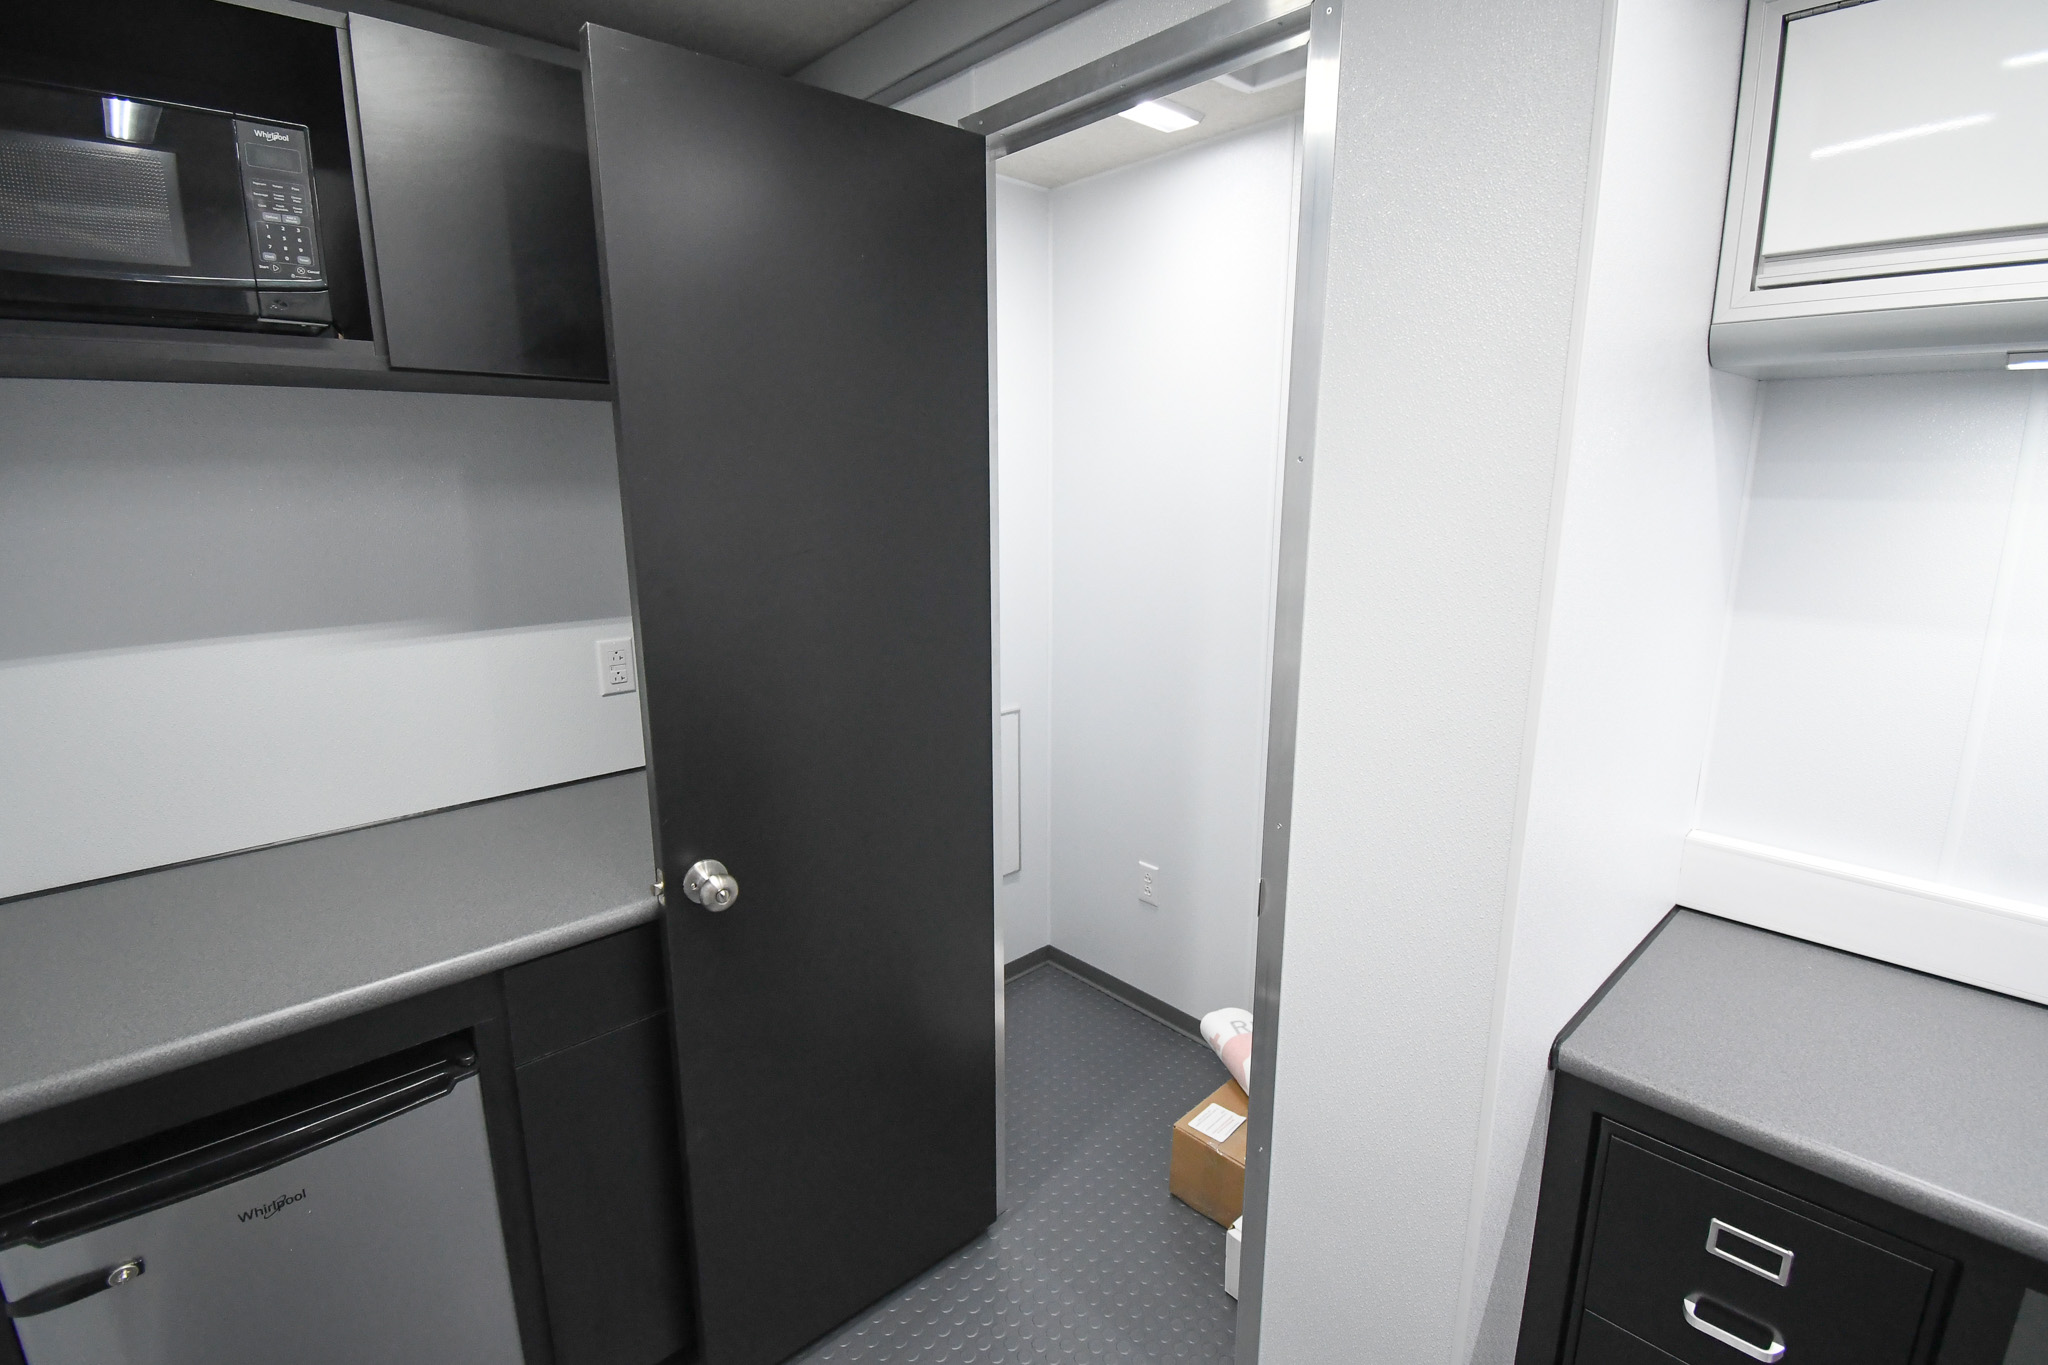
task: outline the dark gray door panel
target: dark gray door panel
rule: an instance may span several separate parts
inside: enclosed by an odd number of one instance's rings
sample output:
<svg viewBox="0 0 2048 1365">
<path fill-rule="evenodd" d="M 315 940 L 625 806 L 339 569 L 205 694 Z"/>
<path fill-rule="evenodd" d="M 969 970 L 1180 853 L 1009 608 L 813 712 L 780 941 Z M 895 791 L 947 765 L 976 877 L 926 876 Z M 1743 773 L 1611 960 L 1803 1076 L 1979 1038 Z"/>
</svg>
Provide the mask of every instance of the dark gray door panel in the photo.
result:
<svg viewBox="0 0 2048 1365">
<path fill-rule="evenodd" d="M 669 889 L 665 917 L 700 1328 L 707 1365 L 777 1361 L 976 1235 L 996 1216 L 991 649 L 985 160 L 981 141 L 961 131 L 597 27 L 586 28 L 589 114 L 657 844 Z M 716 915 L 683 899 L 683 873 L 700 858 L 720 859 L 739 880 L 738 903 Z"/>
</svg>

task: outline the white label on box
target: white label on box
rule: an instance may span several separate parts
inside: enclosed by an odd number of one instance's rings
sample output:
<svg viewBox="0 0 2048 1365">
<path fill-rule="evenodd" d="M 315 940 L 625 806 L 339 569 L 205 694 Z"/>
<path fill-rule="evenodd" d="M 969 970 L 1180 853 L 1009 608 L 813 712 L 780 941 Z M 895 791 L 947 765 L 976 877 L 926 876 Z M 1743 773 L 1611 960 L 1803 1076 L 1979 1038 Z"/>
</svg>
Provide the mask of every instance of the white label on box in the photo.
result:
<svg viewBox="0 0 2048 1365">
<path fill-rule="evenodd" d="M 1218 1143 L 1226 1142 L 1246 1120 L 1245 1116 L 1237 1114 L 1220 1105 L 1212 1103 L 1198 1116 L 1189 1123 L 1190 1128 Z"/>
</svg>

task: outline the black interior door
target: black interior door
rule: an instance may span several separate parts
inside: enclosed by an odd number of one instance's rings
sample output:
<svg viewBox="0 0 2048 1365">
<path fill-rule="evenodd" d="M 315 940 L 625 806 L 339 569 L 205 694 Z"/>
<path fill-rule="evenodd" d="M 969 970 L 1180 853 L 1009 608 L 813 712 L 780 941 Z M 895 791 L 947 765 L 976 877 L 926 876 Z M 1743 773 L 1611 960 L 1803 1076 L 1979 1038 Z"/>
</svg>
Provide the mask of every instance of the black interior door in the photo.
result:
<svg viewBox="0 0 2048 1365">
<path fill-rule="evenodd" d="M 709 1365 L 778 1361 L 970 1239 L 996 1216 L 996 1068 L 985 160 L 981 140 L 962 131 L 595 26 L 586 28 L 587 102 L 658 856 L 668 885 L 665 925 L 702 1349 Z M 700 859 L 721 860 L 740 883 L 737 903 L 717 914 L 684 899 L 684 871 Z"/>
</svg>

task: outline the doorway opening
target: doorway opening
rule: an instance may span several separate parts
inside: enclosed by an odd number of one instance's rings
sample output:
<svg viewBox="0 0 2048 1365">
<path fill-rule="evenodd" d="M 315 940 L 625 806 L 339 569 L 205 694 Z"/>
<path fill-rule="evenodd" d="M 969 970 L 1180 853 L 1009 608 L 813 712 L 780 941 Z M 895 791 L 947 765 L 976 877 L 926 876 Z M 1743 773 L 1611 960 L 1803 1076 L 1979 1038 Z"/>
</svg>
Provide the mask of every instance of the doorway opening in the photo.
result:
<svg viewBox="0 0 2048 1365">
<path fill-rule="evenodd" d="M 1000 735 L 997 927 L 1005 966 L 1005 1213 L 990 1232 L 813 1348 L 805 1359 L 897 1360 L 960 1343 L 998 1355 L 1068 1348 L 1213 1361 L 1255 1360 L 1257 1239 L 1247 1239 L 1238 1300 L 1224 1289 L 1228 1217 L 1173 1197 L 1168 1178 L 1175 1123 L 1231 1079 L 1198 1034 L 1205 1013 L 1268 1006 L 1280 959 L 1274 858 L 1284 867 L 1299 581 L 1313 365 L 1304 366 L 1299 299 L 1321 293 L 1316 231 L 1304 227 L 1327 179 L 1303 111 L 1334 76 L 1335 6 L 1289 10 L 1239 1 L 961 121 L 989 139 Z M 1230 1144 L 1247 1173 L 1240 1199 L 1261 1202 L 1269 1125 L 1254 1105 Z"/>
<path fill-rule="evenodd" d="M 1253 1008 L 1258 929 L 1308 34 L 1289 45 L 992 160 L 1001 705 L 1004 712 L 1002 938 L 1013 972 L 1042 958 L 1186 1032 L 1214 1010 Z M 1122 1349 L 1188 1348 L 1196 1359 L 1235 1360 L 1235 1305 L 1225 1279 L 1249 1133 L 1240 1124 L 1213 1153 L 1173 1127 L 1214 1100 L 1242 1109 L 1245 1096 L 1213 1060 L 1164 1093 L 1134 1088 L 1099 1121 L 1149 1130 L 1149 1139 L 1076 1155 L 1128 1202 L 1098 1232 L 1129 1267 L 1102 1325 Z M 1010 1162 L 1009 1206 L 1024 1213 L 1059 1190 L 1059 1173 Z M 1030 1091 L 1013 1085 L 1008 1130 L 1022 1140 L 1038 1121 Z M 1146 1311 L 1148 1274 L 1186 1285 L 1171 1312 Z M 1081 1079 L 1107 1040 L 1076 1041 L 1066 1067 Z M 1038 989 L 1017 1009 L 1044 1010 Z"/>
<path fill-rule="evenodd" d="M 1304 70 L 1306 33 L 1298 45 L 997 158 L 992 162 L 1001 707 L 1005 717 L 1004 864 L 999 900 L 1006 957 L 1015 963 L 1049 947 L 1056 961 L 1087 964 L 1172 1022 L 1187 1024 L 1220 1007 L 1250 1008 L 1253 987 Z"/>
<path fill-rule="evenodd" d="M 1215 1006 L 1198 992 L 1243 971 L 1226 909 L 1208 940 L 1172 915 L 1177 889 L 1170 869 L 1129 849 L 1120 860 L 1086 824 L 1072 833 L 1101 882 L 1068 910 L 1061 821 L 1077 784 L 1064 779 L 1102 757 L 1066 747 L 1062 704 L 1091 667 L 1111 685 L 1082 711 L 1109 752 L 1140 757 L 1106 793 L 1082 788 L 1115 831 L 1144 821 L 1182 836 L 1237 800 L 1241 775 L 1210 735 L 1250 735 L 1263 754 L 1262 792 L 1246 801 L 1259 852 L 1250 896 L 1251 1006 L 1257 1022 L 1251 1061 L 1234 1359 L 1256 1365 L 1263 1292 L 1266 1193 L 1274 1121 L 1257 1080 L 1272 1073 L 1279 1032 L 1302 620 L 1332 198 L 1341 2 L 1233 1 L 962 119 L 990 145 L 992 225 L 1002 704 L 1005 804 L 1024 818 L 1005 823 L 999 928 L 1013 960 L 1028 955 L 1037 905 L 1052 960 L 1115 975 L 1068 952 L 1062 940 L 1116 954 L 1185 1004 L 1122 977 L 1125 998 L 1180 1018 Z M 1215 317 L 1257 314 L 1245 253 L 1174 290 L 1173 279 L 1233 210 L 1174 203 L 1170 190 L 1225 153 L 1250 154 L 1266 122 L 1290 134 L 1291 161 L 1277 216 L 1234 204 L 1239 223 L 1284 220 L 1284 282 L 1262 305 L 1276 348 L 1261 355 L 1240 336 L 1220 336 Z M 1240 413 L 1269 403 L 1278 442 L 1244 441 L 1237 474 L 1262 467 L 1272 479 L 1223 517 L 1171 516 L 1205 509 L 1199 460 L 1146 459 L 1146 411 L 1187 450 L 1214 450 L 1213 431 L 1190 418 L 1234 403 Z M 1171 619 L 1160 605 L 1200 605 L 1219 565 L 1247 563 L 1246 544 L 1261 541 L 1269 557 L 1248 577 L 1266 614 L 1249 650 L 1263 671 L 1263 719 L 1223 704 L 1233 672 L 1187 642 L 1216 646 L 1230 613 Z M 1037 661 L 1016 647 L 1035 625 L 1042 637 L 1042 749 L 1036 773 L 1023 686 Z M 1117 190 L 1136 203 L 1122 275 L 1100 269 Z M 1145 746 L 1171 771 L 1231 775 L 1213 789 L 1154 780 Z M 1031 887 L 1028 825 L 1034 800 L 1041 811 L 1045 890 Z M 1093 600 L 1083 567 L 1124 588 L 1107 603 Z M 1035 225 L 1028 194 L 1004 180 L 1037 181 L 1046 198 Z M 1033 275 L 1049 280 L 1041 307 L 1018 310 Z M 1089 898 L 1105 906 L 1108 925 L 1075 924 Z M 1096 532 L 1089 554 L 1076 555 L 1063 527 Z M 1180 141 L 1157 154 L 1134 137 L 1149 130 Z M 1006 234 L 1042 242 L 1038 253 L 1003 249 Z M 1159 810 L 1132 816 L 1127 806 L 1156 791 Z M 1067 256 L 1091 257 L 1092 274 L 1061 270 Z M 1256 178 L 1225 185 L 1225 198 L 1243 199 Z M 1136 899 L 1156 875 L 1158 906 Z M 1142 648 L 1118 657 L 1121 629 Z M 1201 368 L 1211 349 L 1236 365 Z M 1163 677 L 1158 691 L 1116 684 Z M 1121 675 L 1103 661 L 1138 657 Z M 1208 381 L 1173 386 L 1174 370 Z M 1146 290 L 1165 298 L 1154 312 L 1144 308 Z M 1037 404 L 1018 398 L 1036 380 Z M 1020 573 L 1037 553 L 1043 572 Z M 1274 373 L 1273 389 L 1249 377 Z"/>
</svg>

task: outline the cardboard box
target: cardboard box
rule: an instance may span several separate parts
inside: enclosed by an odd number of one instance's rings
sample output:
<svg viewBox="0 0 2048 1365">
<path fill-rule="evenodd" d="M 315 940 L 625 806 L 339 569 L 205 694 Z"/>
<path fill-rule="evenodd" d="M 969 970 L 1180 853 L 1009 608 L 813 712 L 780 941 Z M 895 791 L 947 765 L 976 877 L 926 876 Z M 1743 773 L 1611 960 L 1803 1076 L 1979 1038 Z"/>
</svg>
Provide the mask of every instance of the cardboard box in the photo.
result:
<svg viewBox="0 0 2048 1365">
<path fill-rule="evenodd" d="M 1175 1124 L 1173 1131 L 1169 1186 L 1171 1193 L 1193 1208 L 1227 1227 L 1242 1213 L 1248 1123 L 1240 1124 L 1227 1140 L 1220 1143 L 1190 1125 L 1213 1104 L 1240 1115 L 1248 1115 L 1248 1100 L 1244 1091 L 1232 1079 L 1195 1106 Z"/>
</svg>

